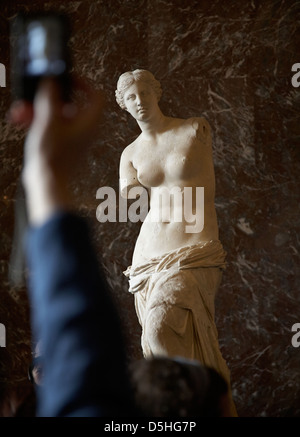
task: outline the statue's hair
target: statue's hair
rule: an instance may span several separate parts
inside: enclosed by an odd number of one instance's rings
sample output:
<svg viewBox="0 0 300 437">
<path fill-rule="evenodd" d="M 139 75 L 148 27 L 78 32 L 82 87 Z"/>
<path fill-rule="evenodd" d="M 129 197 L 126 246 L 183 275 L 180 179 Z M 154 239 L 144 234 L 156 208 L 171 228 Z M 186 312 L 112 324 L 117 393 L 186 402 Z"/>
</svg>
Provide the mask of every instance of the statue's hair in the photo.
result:
<svg viewBox="0 0 300 437">
<path fill-rule="evenodd" d="M 145 82 L 151 86 L 155 93 L 159 102 L 162 92 L 161 86 L 159 81 L 155 79 L 154 75 L 150 72 L 146 70 L 140 69 L 136 69 L 136 70 L 123 73 L 119 78 L 117 84 L 117 89 L 115 92 L 116 100 L 119 105 L 122 109 L 126 109 L 126 106 L 124 102 L 124 95 L 126 90 L 135 82 L 141 81 Z"/>
</svg>

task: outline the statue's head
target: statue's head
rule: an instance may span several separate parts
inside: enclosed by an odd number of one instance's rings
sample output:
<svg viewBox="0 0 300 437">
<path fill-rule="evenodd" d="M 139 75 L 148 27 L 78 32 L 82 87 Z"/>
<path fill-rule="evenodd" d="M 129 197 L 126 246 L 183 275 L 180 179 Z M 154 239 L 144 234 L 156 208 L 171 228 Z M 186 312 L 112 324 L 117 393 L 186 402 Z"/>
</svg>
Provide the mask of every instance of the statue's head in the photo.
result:
<svg viewBox="0 0 300 437">
<path fill-rule="evenodd" d="M 150 72 L 146 70 L 140 69 L 136 69 L 136 70 L 123 73 L 119 78 L 117 85 L 117 89 L 115 92 L 116 100 L 119 105 L 122 109 L 126 109 L 126 106 L 124 102 L 124 95 L 127 89 L 133 84 L 140 81 L 144 82 L 151 86 L 155 93 L 157 97 L 157 101 L 159 101 L 162 93 L 161 86 L 159 81 L 155 79 L 154 75 Z"/>
</svg>

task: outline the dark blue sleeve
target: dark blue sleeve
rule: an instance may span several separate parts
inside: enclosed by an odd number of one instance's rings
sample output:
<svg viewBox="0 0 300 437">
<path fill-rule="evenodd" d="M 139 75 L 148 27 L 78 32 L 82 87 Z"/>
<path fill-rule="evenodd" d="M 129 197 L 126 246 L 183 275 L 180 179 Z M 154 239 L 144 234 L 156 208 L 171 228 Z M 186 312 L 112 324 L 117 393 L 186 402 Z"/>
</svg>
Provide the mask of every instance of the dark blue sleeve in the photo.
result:
<svg viewBox="0 0 300 437">
<path fill-rule="evenodd" d="M 67 212 L 56 215 L 40 228 L 33 228 L 28 231 L 26 248 L 29 271 L 29 292 L 31 307 L 32 330 L 35 340 L 41 340 L 44 371 L 43 384 L 37 391 L 38 408 L 37 415 L 42 416 L 114 416 L 133 415 L 131 394 L 126 371 L 126 362 L 119 318 L 111 300 L 108 287 L 100 268 L 91 241 L 87 224 L 83 219 Z"/>
</svg>

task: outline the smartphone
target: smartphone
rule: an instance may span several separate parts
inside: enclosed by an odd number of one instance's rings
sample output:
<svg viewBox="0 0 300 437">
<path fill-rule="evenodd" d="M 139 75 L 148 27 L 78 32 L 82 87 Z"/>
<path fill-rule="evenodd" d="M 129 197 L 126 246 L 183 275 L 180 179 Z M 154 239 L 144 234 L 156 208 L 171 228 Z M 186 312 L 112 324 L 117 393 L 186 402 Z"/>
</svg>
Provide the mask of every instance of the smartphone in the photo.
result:
<svg viewBox="0 0 300 437">
<path fill-rule="evenodd" d="M 58 13 L 50 12 L 49 13 L 19 14 L 13 21 L 11 28 L 11 49 L 12 53 L 11 78 L 14 99 L 24 99 L 29 101 L 33 101 L 40 80 L 47 77 L 55 78 L 60 83 L 63 98 L 67 100 L 70 93 L 70 78 L 71 60 L 69 50 L 70 27 L 69 22 L 66 16 Z"/>
</svg>

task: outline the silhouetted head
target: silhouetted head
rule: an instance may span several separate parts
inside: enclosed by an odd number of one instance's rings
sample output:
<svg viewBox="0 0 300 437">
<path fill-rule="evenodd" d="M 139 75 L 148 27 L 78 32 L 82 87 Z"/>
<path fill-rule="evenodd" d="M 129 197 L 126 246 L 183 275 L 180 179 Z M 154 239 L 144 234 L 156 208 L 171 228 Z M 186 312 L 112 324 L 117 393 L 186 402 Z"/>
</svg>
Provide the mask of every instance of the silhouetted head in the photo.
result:
<svg viewBox="0 0 300 437">
<path fill-rule="evenodd" d="M 178 358 L 156 357 L 152 359 L 146 359 L 138 361 L 132 364 L 131 369 L 132 382 L 137 405 L 140 409 L 142 414 L 152 417 L 220 417 L 227 415 L 226 406 L 228 391 L 228 386 L 224 379 L 214 369 L 202 365 L 197 361 Z"/>
</svg>

